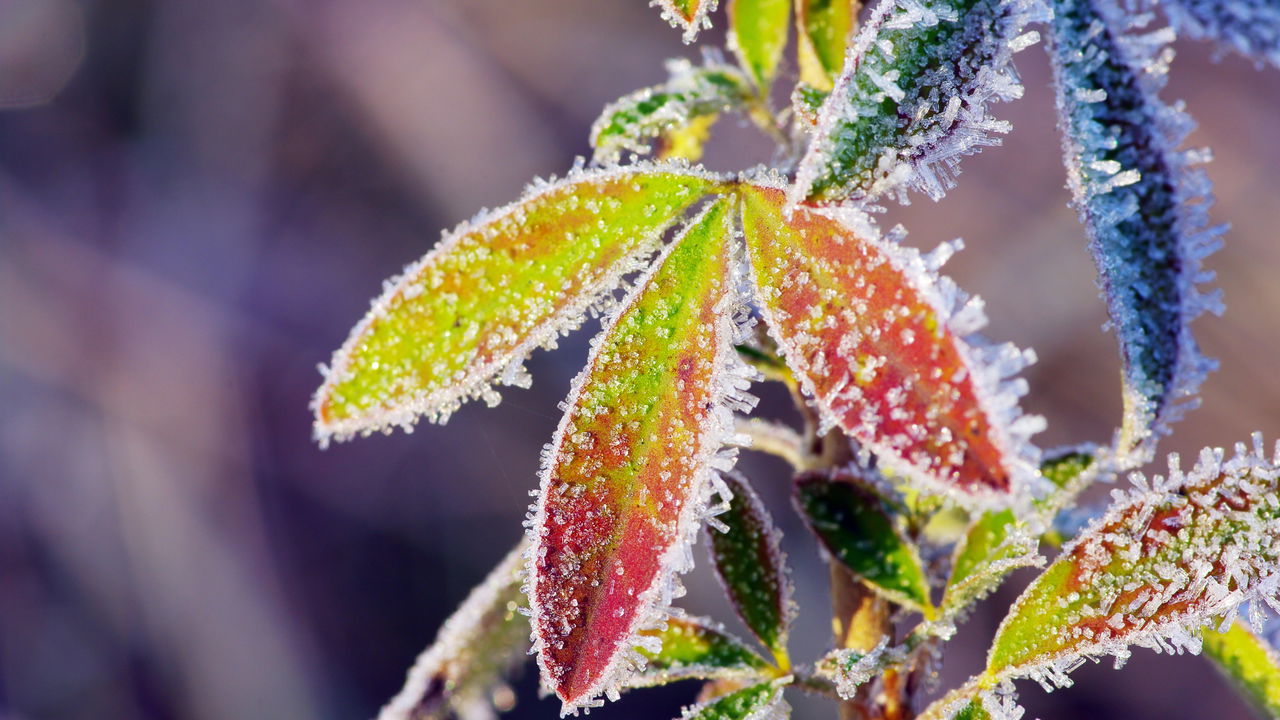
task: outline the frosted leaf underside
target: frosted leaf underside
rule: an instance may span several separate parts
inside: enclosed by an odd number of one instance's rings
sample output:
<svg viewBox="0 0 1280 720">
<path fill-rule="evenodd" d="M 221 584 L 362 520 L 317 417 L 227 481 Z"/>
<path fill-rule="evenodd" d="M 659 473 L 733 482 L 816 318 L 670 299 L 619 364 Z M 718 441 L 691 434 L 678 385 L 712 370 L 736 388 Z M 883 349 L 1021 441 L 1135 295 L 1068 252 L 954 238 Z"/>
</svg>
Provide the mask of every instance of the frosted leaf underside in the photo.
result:
<svg viewBox="0 0 1280 720">
<path fill-rule="evenodd" d="M 1216 230 L 1206 230 L 1211 185 L 1202 170 L 1194 167 L 1204 154 L 1177 150 L 1193 123 L 1179 107 L 1166 105 L 1158 97 L 1172 53 L 1162 42 L 1172 38 L 1172 32 L 1143 33 L 1109 0 L 1055 0 L 1051 50 L 1069 188 L 1086 229 L 1122 357 L 1124 417 L 1117 453 L 1122 465 L 1137 466 L 1153 457 L 1157 438 L 1181 415 L 1183 404 L 1193 398 L 1203 378 L 1216 364 L 1202 356 L 1188 326 L 1204 309 L 1221 310 L 1217 294 L 1203 295 L 1195 285 L 1213 277 L 1201 269 L 1199 260 L 1217 248 Z"/>
<path fill-rule="evenodd" d="M 1280 556 L 1280 501 L 1277 466 L 1280 455 L 1266 458 L 1258 436 L 1251 452 L 1238 445 L 1234 459 L 1224 463 L 1221 451 L 1205 450 L 1193 471 L 1183 474 L 1176 455 L 1171 457 L 1169 478 L 1133 476 L 1135 487 L 1127 492 L 1115 490 L 1116 501 L 1104 516 L 1094 521 L 1018 599 L 999 628 L 988 658 L 987 677 L 995 678 L 1030 676 L 1049 686 L 1070 684 L 1066 674 L 1086 658 L 1109 654 L 1125 659 L 1132 644 L 1167 651 L 1200 650 L 1199 627 L 1229 617 L 1246 600 L 1275 602 Z"/>
<path fill-rule="evenodd" d="M 834 88 L 822 107 L 812 142 L 800 164 L 789 200 L 827 205 L 848 200 L 874 200 L 886 194 L 904 201 L 909 187 L 937 200 L 952 187 L 960 157 L 999 143 L 998 135 L 1008 131 L 1009 124 L 988 116 L 988 104 L 1020 97 L 1023 91 L 1012 65 L 1012 55 L 1037 39 L 1035 32 L 1023 33 L 1029 21 L 1041 17 L 1040 0 L 886 0 L 880 3 L 856 36 Z"/>
<path fill-rule="evenodd" d="M 658 626 L 675 584 L 675 574 L 691 565 L 689 543 L 706 508 L 716 454 L 732 420 L 726 404 L 734 378 L 726 368 L 732 355 L 734 298 L 731 271 L 730 200 L 719 200 L 697 218 L 668 249 L 596 341 L 588 364 L 576 381 L 563 418 L 545 457 L 541 488 L 532 526 L 529 583 L 535 638 L 544 684 L 555 690 L 568 710 L 595 703 L 599 693 L 614 694 L 632 668 L 644 664 L 635 651 L 638 632 Z"/>
<path fill-rule="evenodd" d="M 589 311 L 660 246 L 662 232 L 710 187 L 712 179 L 700 171 L 639 165 L 625 170 L 574 172 L 567 178 L 532 188 L 521 201 L 485 214 L 447 234 L 436 248 L 385 285 L 384 292 L 338 352 L 314 401 L 316 436 L 322 441 L 412 424 L 420 415 L 441 422 L 465 400 L 478 396 L 497 402 L 492 383 L 526 383 L 521 363 L 535 348 L 554 344 L 560 335 L 578 326 Z"/>
<path fill-rule="evenodd" d="M 827 422 L 837 425 L 878 457 L 882 468 L 929 491 L 951 493 L 958 501 L 1006 503 L 1035 474 L 1035 455 L 1026 438 L 1042 426 L 1039 418 L 1019 416 L 1016 399 L 1026 389 L 1003 379 L 1026 363 L 1025 355 L 1010 346 L 989 347 L 970 334 L 985 322 L 980 309 L 913 251 L 881 236 L 865 215 L 815 212 L 800 206 L 787 220 L 781 189 L 743 185 L 743 225 L 757 300 L 771 333 L 803 389 L 814 397 Z"/>
<path fill-rule="evenodd" d="M 525 605 L 521 585 L 521 573 L 526 546 L 522 541 L 468 597 L 442 627 L 434 643 L 417 658 L 400 693 L 381 710 L 377 720 L 444 720 L 457 717 L 470 718 L 493 716 L 491 692 L 503 682 L 503 673 L 522 658 L 528 646 L 529 626 L 526 616 L 518 610 Z"/>
<path fill-rule="evenodd" d="M 737 475 L 727 475 L 723 479 L 732 496 L 725 511 L 715 516 L 721 528 L 709 527 L 707 531 L 715 569 L 736 611 L 746 625 L 776 656 L 785 657 L 787 636 L 793 613 L 792 589 L 785 558 L 780 548 L 781 535 L 760 499 L 745 479 Z"/>
</svg>

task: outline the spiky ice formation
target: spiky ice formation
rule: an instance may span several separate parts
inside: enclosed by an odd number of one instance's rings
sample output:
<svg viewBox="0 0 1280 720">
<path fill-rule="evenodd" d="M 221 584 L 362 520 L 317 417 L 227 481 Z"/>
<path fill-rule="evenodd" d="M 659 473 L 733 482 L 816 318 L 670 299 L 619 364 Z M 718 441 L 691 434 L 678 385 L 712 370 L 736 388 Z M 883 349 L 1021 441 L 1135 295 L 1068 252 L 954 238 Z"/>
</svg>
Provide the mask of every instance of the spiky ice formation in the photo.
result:
<svg viewBox="0 0 1280 720">
<path fill-rule="evenodd" d="M 699 118 L 712 118 L 722 112 L 738 107 L 752 95 L 751 81 L 738 69 L 712 56 L 702 65 L 696 66 L 686 59 L 668 60 L 667 67 L 670 77 L 665 83 L 631 93 L 608 105 L 592 126 L 589 140 L 594 149 L 594 162 L 605 165 L 618 162 L 624 152 L 645 154 L 650 151 L 653 140 L 670 131 L 685 127 Z"/>
<path fill-rule="evenodd" d="M 1116 450 L 1119 467 L 1135 467 L 1153 458 L 1158 437 L 1192 405 L 1201 381 L 1217 364 L 1201 355 L 1188 324 L 1205 310 L 1222 311 L 1218 292 L 1205 293 L 1196 286 L 1213 278 L 1200 261 L 1218 247 L 1220 229 L 1207 229 L 1211 184 L 1197 164 L 1207 159 L 1207 152 L 1178 150 L 1193 124 L 1179 104 L 1167 105 L 1158 98 L 1173 51 L 1165 44 L 1173 38 L 1171 30 L 1142 34 L 1136 20 L 1109 0 L 1056 0 L 1049 49 L 1053 66 L 1069 187 L 1087 232 L 1123 361 L 1124 419 Z"/>
<path fill-rule="evenodd" d="M 1280 69 L 1280 5 L 1273 0 L 1158 0 L 1178 34 L 1198 39 L 1210 40 L 1250 58 L 1259 63 L 1266 62 Z"/>
<path fill-rule="evenodd" d="M 748 378 L 732 347 L 740 337 L 736 239 L 731 230 L 731 198 L 712 203 L 665 251 L 594 341 L 589 361 L 566 400 L 567 411 L 544 455 L 540 492 L 531 517 L 527 589 L 533 614 L 533 637 L 544 684 L 558 693 L 566 713 L 601 704 L 601 693 L 612 698 L 646 659 L 636 650 L 655 644 L 641 632 L 661 627 L 670 600 L 678 593 L 677 575 L 693 566 L 690 545 L 720 483 L 718 472 L 730 470 L 734 457 L 721 449 L 733 431 L 733 410 L 749 410 L 755 400 L 744 393 Z"/>
<path fill-rule="evenodd" d="M 492 704 L 493 693 L 503 685 L 503 673 L 521 657 L 528 646 L 529 623 L 518 608 L 524 604 L 521 581 L 526 545 L 523 541 L 491 573 L 482 584 L 476 587 L 453 615 L 446 621 L 432 645 L 420 655 L 409 672 L 404 688 L 379 712 L 377 720 L 415 720 L 440 717 L 491 718 L 495 716 Z"/>
<path fill-rule="evenodd" d="M 887 195 L 906 203 L 908 189 L 915 189 L 936 200 L 952 187 L 960 158 L 1000 142 L 998 135 L 1008 132 L 1010 125 L 987 114 L 990 103 L 1020 97 L 1023 90 L 1012 64 L 1012 55 L 1038 40 L 1036 31 L 1026 31 L 1027 23 L 1046 17 L 1041 0 L 886 0 L 880 3 L 853 43 L 835 87 L 823 105 L 811 143 L 788 194 L 790 203 L 833 203 L 851 199 L 873 201 Z"/>
<path fill-rule="evenodd" d="M 640 164 L 621 169 L 583 171 L 578 166 L 564 178 L 533 183 L 520 201 L 494 211 L 484 211 L 451 232 L 427 255 L 384 284 L 383 292 L 335 355 L 311 404 L 315 416 L 314 433 L 321 444 L 400 426 L 408 431 L 420 416 L 441 423 L 465 401 L 479 396 L 494 405 L 499 399 L 493 384 L 528 386 L 523 360 L 538 347 L 553 347 L 560 336 L 580 326 L 587 315 L 606 307 L 625 274 L 636 271 L 660 247 L 663 232 L 718 181 L 704 170 L 669 164 Z"/>
<path fill-rule="evenodd" d="M 716 9 L 719 0 L 651 0 L 650 5 L 659 9 L 663 18 L 667 20 L 672 26 L 682 31 L 682 36 L 685 43 L 692 43 L 700 30 L 712 26 L 708 15 Z"/>
<path fill-rule="evenodd" d="M 1132 475 L 1133 489 L 1112 491 L 1116 501 L 1104 516 L 1094 521 L 1018 599 L 996 633 L 983 678 L 987 681 L 1030 676 L 1048 687 L 1070 685 L 1069 672 L 1089 658 L 1110 654 L 1122 663 L 1134 645 L 1166 651 L 1200 650 L 1199 628 L 1207 624 L 1226 625 L 1243 601 L 1263 601 L 1275 605 L 1280 579 L 1280 444 L 1268 458 L 1260 435 L 1254 435 L 1252 450 L 1238 444 L 1234 458 L 1224 463 L 1222 450 L 1205 449 L 1191 473 L 1182 472 L 1177 455 L 1170 455 L 1168 478 Z"/>
</svg>

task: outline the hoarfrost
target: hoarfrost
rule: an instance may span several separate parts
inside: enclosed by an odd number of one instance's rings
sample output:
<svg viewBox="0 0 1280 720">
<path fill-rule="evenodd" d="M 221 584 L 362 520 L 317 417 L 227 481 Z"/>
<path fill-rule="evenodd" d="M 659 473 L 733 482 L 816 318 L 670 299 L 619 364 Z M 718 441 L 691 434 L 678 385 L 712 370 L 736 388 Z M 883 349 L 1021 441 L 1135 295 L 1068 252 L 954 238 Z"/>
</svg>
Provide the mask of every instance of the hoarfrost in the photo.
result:
<svg viewBox="0 0 1280 720">
<path fill-rule="evenodd" d="M 1178 33 L 1197 39 L 1212 40 L 1260 63 L 1264 61 L 1280 69 L 1280 6 L 1273 0 L 1159 0 L 1165 13 Z M 1150 0 L 1150 4 L 1156 4 L 1155 0 Z"/>
</svg>

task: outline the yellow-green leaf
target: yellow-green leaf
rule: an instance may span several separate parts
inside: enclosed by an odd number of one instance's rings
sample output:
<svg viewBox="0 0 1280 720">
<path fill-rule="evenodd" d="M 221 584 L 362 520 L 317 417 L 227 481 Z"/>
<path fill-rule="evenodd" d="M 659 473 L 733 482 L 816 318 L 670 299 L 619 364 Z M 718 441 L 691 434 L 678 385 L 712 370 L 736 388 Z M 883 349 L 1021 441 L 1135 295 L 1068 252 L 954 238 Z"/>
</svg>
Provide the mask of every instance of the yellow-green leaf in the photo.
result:
<svg viewBox="0 0 1280 720">
<path fill-rule="evenodd" d="M 1274 600 L 1280 554 L 1279 449 L 1272 459 L 1264 455 L 1261 438 L 1256 436 L 1252 452 L 1239 444 L 1235 458 L 1224 463 L 1222 451 L 1206 449 L 1192 472 L 1183 474 L 1176 456 L 1171 456 L 1169 478 L 1132 476 L 1136 487 L 1128 492 L 1118 491 L 1114 506 L 1073 541 L 1016 602 L 998 630 L 989 655 L 985 679 L 990 682 L 1009 677 L 1030 676 L 1047 685 L 1065 684 L 1066 674 L 1084 658 L 1110 653 L 1123 660 L 1132 644 L 1170 651 L 1198 648 L 1200 627 L 1234 611 L 1244 600 Z"/>
<path fill-rule="evenodd" d="M 641 637 L 653 639 L 652 647 L 639 649 L 647 661 L 644 670 L 632 676 L 627 682 L 627 687 L 645 687 L 665 684 L 686 679 L 751 681 L 768 673 L 770 666 L 765 660 L 711 619 L 680 616 L 669 618 L 664 628 L 642 632 Z"/>
<path fill-rule="evenodd" d="M 782 697 L 783 682 L 766 682 L 747 687 L 702 704 L 686 708 L 682 714 L 681 720 L 784 720 L 790 716 L 790 708 Z"/>
<path fill-rule="evenodd" d="M 707 509 L 715 471 L 729 467 L 716 456 L 732 427 L 731 406 L 745 409 L 744 375 L 733 372 L 736 298 L 731 227 L 731 199 L 720 199 L 695 219 L 637 286 L 598 340 L 566 403 L 567 410 L 544 457 L 541 487 L 530 531 L 533 544 L 528 572 L 535 641 L 544 684 L 558 694 L 567 709 L 593 705 L 600 693 L 614 694 L 642 659 L 634 650 L 645 645 L 638 633 L 660 625 L 678 574 L 689 566 L 690 544 Z"/>
<path fill-rule="evenodd" d="M 403 689 L 381 711 L 377 720 L 444 720 L 457 717 L 483 717 L 492 715 L 491 699 L 495 689 L 502 686 L 505 671 L 523 657 L 529 644 L 529 622 L 521 610 L 526 605 L 521 586 L 521 578 L 527 544 L 522 541 L 468 597 L 441 629 L 434 643 L 420 655 L 409 673 Z"/>
<path fill-rule="evenodd" d="M 862 4 L 860 0 L 795 0 L 798 39 L 797 52 L 801 81 L 819 90 L 830 91 L 833 86 L 833 80 L 840 72 L 845 59 L 847 48 L 857 21 L 857 16 Z"/>
<path fill-rule="evenodd" d="M 554 345 L 559 336 L 579 326 L 586 314 L 660 246 L 662 233 L 716 182 L 704 172 L 673 166 L 646 165 L 611 171 L 575 171 L 563 180 L 535 185 L 520 202 L 481 215 L 446 235 L 436 248 L 385 285 L 384 291 L 335 356 L 314 399 L 315 433 L 321 443 L 399 426 L 408 428 L 421 416 L 441 422 L 463 402 L 476 396 L 498 402 L 492 383 L 528 384 L 521 364 L 535 348 Z"/>
<path fill-rule="evenodd" d="M 684 43 L 690 43 L 695 39 L 699 31 L 705 27 L 710 27 L 709 14 L 715 10 L 719 0 L 651 0 L 650 4 L 656 6 L 660 9 L 662 17 L 678 29 L 682 30 Z"/>
<path fill-rule="evenodd" d="M 786 44 L 791 0 L 731 0 L 728 11 L 730 22 L 729 44 L 744 68 L 748 70 L 760 91 L 765 94 L 775 74 Z"/>
<path fill-rule="evenodd" d="M 1202 633 L 1203 651 L 1246 699 L 1267 718 L 1280 718 L 1280 653 L 1265 640 L 1254 633 L 1242 622 L 1237 619 L 1225 633 L 1208 627 Z"/>
</svg>

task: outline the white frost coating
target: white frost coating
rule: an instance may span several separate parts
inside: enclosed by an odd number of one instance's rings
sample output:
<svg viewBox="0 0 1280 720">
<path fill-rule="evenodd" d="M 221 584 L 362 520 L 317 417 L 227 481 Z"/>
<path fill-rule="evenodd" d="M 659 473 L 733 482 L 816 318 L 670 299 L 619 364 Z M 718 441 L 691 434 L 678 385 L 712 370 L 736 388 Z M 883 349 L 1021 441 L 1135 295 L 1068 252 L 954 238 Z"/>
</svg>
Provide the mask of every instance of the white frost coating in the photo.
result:
<svg viewBox="0 0 1280 720">
<path fill-rule="evenodd" d="M 988 105 L 1021 97 L 1023 91 L 1011 57 L 1038 40 L 1038 33 L 1024 30 L 1029 23 L 1048 19 L 1049 13 L 1041 0 L 885 0 L 877 5 L 849 48 L 843 70 L 819 113 L 813 139 L 798 169 L 795 184 L 787 194 L 790 205 L 813 199 L 827 204 L 844 200 L 875 201 L 886 195 L 908 203 L 907 189 L 917 190 L 937 201 L 953 186 L 961 157 L 1001 143 L 997 136 L 1009 132 L 1010 124 L 989 116 Z M 929 34 L 940 25 L 949 30 L 940 42 Z M 895 107 L 889 112 L 881 105 L 888 99 Z"/>
<path fill-rule="evenodd" d="M 734 437 L 734 410 L 752 408 L 757 400 L 745 391 L 756 373 L 740 361 L 733 344 L 745 341 L 751 329 L 739 322 L 745 315 L 741 296 L 732 290 L 741 286 L 742 251 L 740 236 L 733 228 L 731 207 L 726 214 L 726 228 L 733 258 L 725 294 L 717 307 L 717 377 L 713 379 L 715 404 L 701 433 L 700 451 L 692 464 L 697 467 L 690 497 L 683 506 L 673 540 L 664 553 L 654 583 L 642 593 L 626 639 L 615 648 L 611 661 L 594 684 L 577 698 L 562 703 L 561 717 L 604 704 L 601 694 L 614 701 L 633 675 L 644 670 L 646 658 L 634 649 L 647 643 L 640 632 L 663 629 L 672 601 L 685 593 L 678 576 L 692 569 L 694 561 L 691 549 L 699 528 L 710 512 L 712 495 L 722 488 L 718 473 L 730 471 L 736 458 L 737 448 L 726 445 L 726 440 Z M 545 501 L 551 491 L 552 475 L 572 419 L 572 412 L 565 412 L 550 443 L 543 452 L 538 501 L 532 506 L 528 524 L 529 549 L 526 554 L 526 575 L 524 591 L 530 602 L 533 624 L 532 641 L 544 687 L 553 675 L 547 667 L 540 624 L 556 622 L 540 608 L 537 559 L 549 552 L 543 541 L 548 509 Z M 593 339 L 589 361 L 573 382 L 564 406 L 575 408 L 611 329 L 642 295 L 679 243 L 679 239 L 667 246 L 604 325 L 605 329 Z M 711 204 L 685 226 L 694 227 L 710 210 Z"/>
<path fill-rule="evenodd" d="M 749 682 L 760 677 L 760 669 L 745 665 L 727 666 L 721 665 L 689 664 L 673 669 L 654 669 L 653 664 L 648 664 L 645 668 L 629 676 L 624 685 L 625 689 L 632 689 L 661 686 L 686 679 L 725 680 L 740 682 Z M 677 608 L 671 608 L 667 614 L 668 618 L 677 618 L 699 626 L 722 637 L 722 642 L 730 643 L 743 652 L 755 655 L 753 651 L 728 632 L 722 624 L 711 618 L 689 616 Z M 658 653 L 661 648 L 654 648 L 652 652 Z"/>
<path fill-rule="evenodd" d="M 791 714 L 791 708 L 783 697 L 783 690 L 792 680 L 791 675 L 772 681 L 772 693 L 761 706 L 751 709 L 749 713 L 738 720 L 787 720 Z M 702 714 L 725 696 L 722 695 L 700 704 L 689 706 L 683 709 L 680 720 L 696 720 L 704 715 Z M 722 715 L 716 714 L 711 716 L 718 720 Z"/>
<path fill-rule="evenodd" d="M 828 678 L 835 683 L 837 694 L 843 699 L 849 700 L 855 697 L 860 687 L 893 666 L 903 664 L 908 659 L 908 653 L 903 647 L 889 646 L 889 639 L 886 635 L 875 647 L 868 651 L 861 651 L 850 649 L 840 649 L 830 652 L 817 663 L 816 671 L 819 676 Z"/>
<path fill-rule="evenodd" d="M 691 4 L 695 7 L 692 17 L 687 17 L 677 7 L 677 0 L 650 0 L 650 6 L 660 8 L 662 17 L 674 27 L 682 31 L 682 37 L 684 44 L 692 43 L 701 29 L 712 27 L 709 15 L 715 10 L 719 0 L 685 0 L 687 4 Z"/>
<path fill-rule="evenodd" d="M 465 235 L 503 219 L 519 217 L 524 205 L 572 184 L 604 182 L 651 173 L 666 173 L 719 181 L 721 177 L 682 162 L 638 163 L 622 168 L 584 170 L 581 157 L 563 179 L 534 180 L 517 202 L 491 211 L 482 211 L 443 236 L 441 242 L 421 259 L 407 266 L 401 274 L 383 283 L 383 291 L 334 356 L 329 368 L 320 367 L 325 380 L 313 397 L 310 410 L 317 416 L 313 431 L 316 441 L 325 448 L 332 438 L 341 441 L 378 431 L 389 432 L 397 426 L 409 433 L 419 418 L 425 416 L 430 422 L 443 423 L 463 402 L 482 397 L 491 407 L 500 400 L 492 384 L 505 378 L 521 385 L 527 376 L 521 370 L 523 361 L 537 348 L 554 348 L 559 338 L 579 328 L 588 314 L 606 310 L 614 304 L 610 291 L 622 284 L 623 277 L 646 266 L 646 259 L 660 247 L 663 233 L 679 219 L 679 213 L 637 245 L 636 253 L 609 269 L 592 288 L 566 304 L 564 308 L 510 352 L 463 374 L 448 386 L 435 391 L 420 393 L 392 407 L 372 408 L 355 417 L 322 423 L 318 415 L 321 400 L 351 375 L 351 355 L 366 330 L 389 312 L 392 300 L 403 293 L 409 295 L 424 291 L 413 285 L 413 278 L 427 265 L 454 248 Z"/>
<path fill-rule="evenodd" d="M 1209 158 L 1206 150 L 1178 150 L 1194 124 L 1179 103 L 1168 105 L 1159 99 L 1172 55 L 1170 31 L 1146 31 L 1150 17 L 1121 10 L 1113 0 L 1063 0 L 1056 9 L 1049 52 L 1052 58 L 1064 154 L 1073 202 L 1086 226 L 1125 364 L 1123 429 L 1116 439 L 1116 460 L 1122 470 L 1137 467 L 1154 458 L 1157 442 L 1187 410 L 1198 405 L 1197 390 L 1216 362 L 1203 356 L 1190 330 L 1190 323 L 1204 312 L 1222 313 L 1220 290 L 1204 291 L 1199 285 L 1211 281 L 1214 273 L 1203 270 L 1201 261 L 1220 246 L 1221 227 L 1210 227 L 1211 183 L 1199 165 Z"/>
<path fill-rule="evenodd" d="M 954 253 L 954 248 L 945 244 L 925 257 L 914 248 L 901 244 L 907 232 L 899 225 L 883 237 L 871 216 L 856 207 L 813 209 L 802 206 L 791 209 L 795 213 L 811 212 L 848 226 L 853 234 L 884 256 L 935 313 L 938 320 L 952 331 L 954 343 L 972 381 L 975 397 L 990 426 L 992 443 L 999 449 L 1013 489 L 1009 497 L 989 490 L 961 491 L 945 478 L 939 478 L 929 470 L 924 459 L 903 457 L 888 443 L 862 443 L 876 455 L 881 467 L 890 474 L 908 479 L 923 491 L 947 497 L 968 510 L 985 510 L 1008 505 L 1025 510 L 1031 499 L 1045 495 L 1051 488 L 1039 473 L 1040 452 L 1030 438 L 1047 427 L 1043 416 L 1023 414 L 1018 401 L 1028 390 L 1026 382 L 1016 375 L 1036 360 L 1033 350 L 1021 350 L 1009 343 L 995 344 L 977 332 L 987 325 L 980 299 L 964 292 L 948 277 L 940 274 L 937 267 Z M 804 356 L 803 349 L 778 332 L 779 322 L 762 298 L 755 298 L 771 335 L 789 364 Z M 792 366 L 804 395 L 815 399 L 824 427 L 839 427 L 838 419 L 831 413 L 830 398 L 819 397 L 807 372 Z M 760 185 L 779 189 L 778 177 L 761 173 L 750 180 Z M 875 417 L 863 421 L 875 423 Z M 760 287 L 753 279 L 752 288 Z"/>
<path fill-rule="evenodd" d="M 1254 433 L 1251 449 L 1237 443 L 1233 459 L 1224 462 L 1222 449 L 1204 448 L 1194 469 L 1184 474 L 1177 453 L 1169 456 L 1169 476 L 1147 478 L 1141 473 L 1130 474 L 1131 490 L 1113 490 L 1114 503 L 1106 515 L 1092 522 L 1085 532 L 1062 548 L 1062 557 L 1068 557 L 1081 548 L 1096 565 L 1082 566 L 1075 583 L 1099 594 L 1100 607 L 1084 607 L 1069 621 L 1068 639 L 1083 641 L 1055 655 L 1012 665 L 996 674 L 1001 680 L 1029 676 L 1047 689 L 1070 686 L 1069 673 L 1086 661 L 1112 654 L 1118 667 L 1130 656 L 1130 646 L 1146 647 L 1162 653 L 1200 652 L 1199 629 L 1207 625 L 1226 627 L 1244 601 L 1263 602 L 1280 611 L 1280 442 L 1268 458 L 1261 434 Z M 1147 559 L 1149 566 L 1130 566 L 1125 575 L 1107 573 L 1103 560 L 1113 557 L 1131 563 Z M 1084 618 L 1108 616 L 1108 628 L 1098 631 L 1074 624 Z M 1164 546 L 1177 550 L 1176 562 L 1149 561 Z M 1023 602 L 1021 597 L 997 632 L 997 642 Z M 1122 593 L 1140 591 L 1124 603 L 1117 602 Z"/>
<path fill-rule="evenodd" d="M 381 710 L 376 720 L 414 720 L 429 701 L 447 703 L 459 720 L 493 720 L 496 716 L 490 698 L 490 690 L 501 683 L 500 670 L 514 662 L 525 644 L 523 631 L 513 627 L 504 634 L 515 637 L 517 644 L 505 648 L 477 642 L 477 638 L 495 629 L 490 626 L 494 613 L 514 615 L 527 541 L 522 540 L 469 596 L 441 628 L 436 639 L 416 660 L 401 691 Z M 467 673 L 474 670 L 477 664 L 488 670 L 489 677 L 468 677 Z"/>
<path fill-rule="evenodd" d="M 1264 61 L 1280 69 L 1280 5 L 1273 0 L 1151 0 L 1130 0 L 1141 5 L 1161 5 L 1178 34 L 1202 40 L 1211 40 L 1252 59 L 1260 65 Z"/>
</svg>

